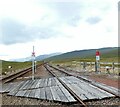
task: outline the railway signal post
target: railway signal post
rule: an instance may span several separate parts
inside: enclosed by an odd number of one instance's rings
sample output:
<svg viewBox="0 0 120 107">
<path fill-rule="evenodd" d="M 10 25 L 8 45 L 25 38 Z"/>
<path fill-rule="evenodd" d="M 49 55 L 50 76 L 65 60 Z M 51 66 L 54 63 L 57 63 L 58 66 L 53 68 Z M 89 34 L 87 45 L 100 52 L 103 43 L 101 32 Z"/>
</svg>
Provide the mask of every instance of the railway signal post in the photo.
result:
<svg viewBox="0 0 120 107">
<path fill-rule="evenodd" d="M 33 46 L 32 59 L 32 80 L 34 80 L 34 76 L 35 68 L 35 60 L 34 62 L 35 58 L 34 46 Z"/>
<path fill-rule="evenodd" d="M 95 67 L 95 71 L 98 72 L 99 72 L 100 64 L 99 63 L 100 57 L 100 53 L 97 49 L 96 52 L 96 58 Z"/>
<path fill-rule="evenodd" d="M 34 61 L 35 67 L 35 73 L 36 71 L 36 65 L 37 61 L 36 60 Z"/>
</svg>

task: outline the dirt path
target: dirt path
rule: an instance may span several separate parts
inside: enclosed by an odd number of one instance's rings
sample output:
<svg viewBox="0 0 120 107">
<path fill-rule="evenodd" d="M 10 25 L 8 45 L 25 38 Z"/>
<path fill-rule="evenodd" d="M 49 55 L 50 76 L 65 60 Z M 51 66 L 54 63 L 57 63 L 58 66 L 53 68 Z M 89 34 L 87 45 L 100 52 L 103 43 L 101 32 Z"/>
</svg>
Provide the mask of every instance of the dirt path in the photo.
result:
<svg viewBox="0 0 120 107">
<path fill-rule="evenodd" d="M 46 69 L 43 65 L 41 66 L 39 66 L 36 70 L 35 74 L 34 75 L 35 78 L 46 78 L 53 77 Z M 27 74 L 23 75 L 20 77 L 19 77 L 13 81 L 11 82 L 16 82 L 28 79 L 31 79 L 32 75 L 32 71 L 28 72 Z"/>
</svg>

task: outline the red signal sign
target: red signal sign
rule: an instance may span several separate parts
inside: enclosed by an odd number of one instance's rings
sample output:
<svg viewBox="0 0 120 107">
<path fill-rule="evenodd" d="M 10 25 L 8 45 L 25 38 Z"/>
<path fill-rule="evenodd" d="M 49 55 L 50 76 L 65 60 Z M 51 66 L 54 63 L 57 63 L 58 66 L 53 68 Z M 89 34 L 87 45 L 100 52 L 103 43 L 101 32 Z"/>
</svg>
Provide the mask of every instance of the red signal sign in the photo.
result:
<svg viewBox="0 0 120 107">
<path fill-rule="evenodd" d="M 96 56 L 100 56 L 100 52 L 98 51 L 96 51 Z"/>
<path fill-rule="evenodd" d="M 35 56 L 35 52 L 32 52 L 32 56 Z"/>
</svg>

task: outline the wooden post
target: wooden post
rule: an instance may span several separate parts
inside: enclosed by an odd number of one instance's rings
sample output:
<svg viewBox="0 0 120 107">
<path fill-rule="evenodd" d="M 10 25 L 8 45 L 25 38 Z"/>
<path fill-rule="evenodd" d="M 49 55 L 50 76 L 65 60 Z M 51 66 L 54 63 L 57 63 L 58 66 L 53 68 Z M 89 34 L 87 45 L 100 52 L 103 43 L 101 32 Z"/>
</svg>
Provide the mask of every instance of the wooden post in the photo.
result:
<svg viewBox="0 0 120 107">
<path fill-rule="evenodd" d="M 115 66 L 113 61 L 112 65 L 113 73 L 114 73 Z"/>
<path fill-rule="evenodd" d="M 86 62 L 83 62 L 83 69 L 86 70 Z"/>
</svg>

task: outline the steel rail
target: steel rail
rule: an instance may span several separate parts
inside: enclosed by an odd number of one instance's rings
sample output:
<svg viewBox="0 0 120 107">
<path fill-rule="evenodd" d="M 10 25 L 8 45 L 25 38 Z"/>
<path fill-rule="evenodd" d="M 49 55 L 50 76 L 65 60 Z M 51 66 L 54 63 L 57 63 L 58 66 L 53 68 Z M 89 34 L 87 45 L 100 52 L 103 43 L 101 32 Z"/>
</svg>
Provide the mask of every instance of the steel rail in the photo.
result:
<svg viewBox="0 0 120 107">
<path fill-rule="evenodd" d="M 105 91 L 116 96 L 116 97 L 120 97 L 119 91 L 118 90 L 118 94 L 117 94 L 106 89 L 95 84 L 93 84 L 95 83 L 87 79 L 83 78 L 80 76 L 71 74 L 67 72 L 65 72 L 65 71 L 60 69 L 56 67 L 54 67 L 50 65 L 50 67 L 53 67 L 55 69 L 65 73 L 69 75 L 69 76 L 73 76 L 83 80 L 98 88 L 100 88 L 100 89 Z"/>
<path fill-rule="evenodd" d="M 30 71 L 31 71 L 31 68 L 28 68 L 24 70 L 18 72 L 5 77 L 0 80 L 0 82 L 5 83 L 7 83 L 17 78 L 18 77 L 19 77 L 25 74 Z"/>
<path fill-rule="evenodd" d="M 47 67 L 48 65 L 50 67 L 47 63 L 47 66 L 45 65 L 44 66 L 53 76 L 57 78 L 62 85 L 68 90 L 79 103 L 83 105 L 81 106 L 87 107 L 85 103 L 80 99 L 78 95 L 67 86 L 63 81 L 59 79 L 57 75 L 50 69 Z"/>
<path fill-rule="evenodd" d="M 0 78 L 0 82 L 4 84 L 5 83 L 7 83 L 14 80 L 19 77 L 31 71 L 32 69 L 32 67 L 28 67 L 30 68 L 27 68 L 18 72 L 16 72 L 1 79 Z M 40 64 L 35 66 L 38 67 L 44 64 Z"/>
</svg>

